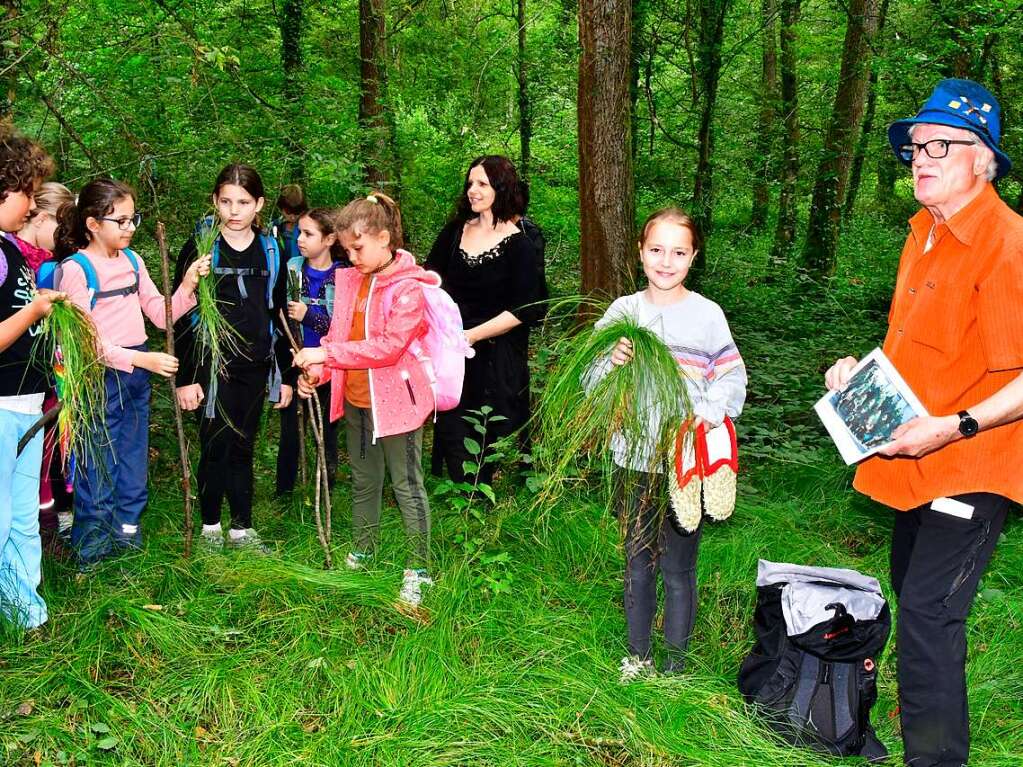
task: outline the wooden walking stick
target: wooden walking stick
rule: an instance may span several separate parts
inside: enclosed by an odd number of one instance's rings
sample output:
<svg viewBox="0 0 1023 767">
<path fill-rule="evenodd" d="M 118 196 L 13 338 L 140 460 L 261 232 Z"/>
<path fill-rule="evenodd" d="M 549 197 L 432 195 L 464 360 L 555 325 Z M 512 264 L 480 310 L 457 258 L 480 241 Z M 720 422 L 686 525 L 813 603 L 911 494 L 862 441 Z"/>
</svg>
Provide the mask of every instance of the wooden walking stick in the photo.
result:
<svg viewBox="0 0 1023 767">
<path fill-rule="evenodd" d="M 182 489 L 184 497 L 184 557 L 188 559 L 191 555 L 193 535 L 193 524 L 191 498 L 191 471 L 181 409 L 176 394 L 176 375 L 168 378 L 172 404 L 174 409 L 182 471 Z M 175 351 L 169 257 L 164 224 L 158 221 L 156 225 L 155 234 L 161 257 L 163 291 L 165 307 L 166 337 L 167 354 L 174 356 Z"/>
<path fill-rule="evenodd" d="M 331 502 L 324 439 L 322 432 L 318 396 L 314 391 L 314 395 L 305 401 L 310 419 L 310 424 L 317 447 L 317 479 L 315 489 L 314 515 L 317 527 L 317 533 L 325 554 L 325 565 L 329 570 L 332 566 L 330 547 Z M 293 350 L 298 350 L 302 348 L 289 326 L 283 310 L 279 311 L 282 325 Z M 320 510 L 321 487 L 323 493 L 326 522 L 325 526 Z M 293 396 L 298 396 L 297 389 Z"/>
</svg>

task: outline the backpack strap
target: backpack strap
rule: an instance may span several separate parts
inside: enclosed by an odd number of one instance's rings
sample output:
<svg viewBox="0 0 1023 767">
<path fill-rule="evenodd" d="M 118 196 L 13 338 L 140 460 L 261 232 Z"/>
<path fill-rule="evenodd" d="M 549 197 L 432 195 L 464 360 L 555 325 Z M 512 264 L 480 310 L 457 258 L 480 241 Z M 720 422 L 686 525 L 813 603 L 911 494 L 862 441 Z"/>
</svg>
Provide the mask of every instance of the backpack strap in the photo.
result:
<svg viewBox="0 0 1023 767">
<path fill-rule="evenodd" d="M 139 266 L 137 257 L 131 250 L 126 248 L 122 251 L 131 263 L 134 273 L 134 281 L 132 285 L 116 289 L 100 290 L 98 274 L 87 255 L 80 251 L 68 256 L 62 263 L 73 262 L 81 268 L 85 277 L 90 297 L 90 310 L 94 309 L 98 300 L 130 295 L 139 292 L 140 281 L 139 274 Z M 59 284 L 60 275 L 55 273 L 54 278 L 55 284 Z"/>
<path fill-rule="evenodd" d="M 277 279 L 280 267 L 280 255 L 276 239 L 271 236 L 261 232 L 259 235 L 267 262 L 268 281 L 267 282 L 267 305 L 271 312 L 274 308 L 273 297 L 273 292 Z"/>
</svg>

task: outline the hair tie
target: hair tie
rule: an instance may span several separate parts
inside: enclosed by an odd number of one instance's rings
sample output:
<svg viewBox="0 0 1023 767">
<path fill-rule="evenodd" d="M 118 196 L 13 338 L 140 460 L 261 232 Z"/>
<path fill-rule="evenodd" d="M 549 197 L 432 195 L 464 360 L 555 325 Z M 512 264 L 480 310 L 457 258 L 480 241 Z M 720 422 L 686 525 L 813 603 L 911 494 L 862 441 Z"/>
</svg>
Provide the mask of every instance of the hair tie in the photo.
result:
<svg viewBox="0 0 1023 767">
<path fill-rule="evenodd" d="M 379 202 L 376 196 L 371 194 L 372 195 L 367 195 L 366 200 L 371 203 L 376 204 Z"/>
</svg>

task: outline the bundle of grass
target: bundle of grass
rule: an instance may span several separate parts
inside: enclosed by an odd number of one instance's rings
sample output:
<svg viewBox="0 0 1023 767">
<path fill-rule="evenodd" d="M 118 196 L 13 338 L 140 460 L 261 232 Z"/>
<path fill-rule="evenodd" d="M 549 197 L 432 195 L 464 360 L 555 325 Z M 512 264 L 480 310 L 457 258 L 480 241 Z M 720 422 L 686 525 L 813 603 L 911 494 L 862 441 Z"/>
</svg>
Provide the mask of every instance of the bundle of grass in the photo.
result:
<svg viewBox="0 0 1023 767">
<path fill-rule="evenodd" d="M 82 460 L 93 455 L 104 436 L 106 399 L 105 367 L 101 357 L 98 333 L 89 313 L 70 301 L 61 301 L 53 304 L 52 311 L 42 322 L 42 331 L 39 342 L 43 359 L 52 364 L 58 379 L 58 394 L 61 406 L 57 421 L 65 458 L 72 453 Z"/>
<path fill-rule="evenodd" d="M 221 372 L 227 357 L 237 353 L 239 336 L 237 331 L 226 319 L 222 313 L 217 295 L 217 278 L 212 269 L 206 276 L 200 277 L 196 293 L 197 303 L 197 319 L 195 327 L 196 340 L 201 361 L 210 363 L 212 377 Z M 204 256 L 213 252 L 215 242 L 220 233 L 220 220 L 214 213 L 205 216 L 195 235 L 196 248 L 199 256 Z"/>
<path fill-rule="evenodd" d="M 615 483 L 628 482 L 635 472 L 615 472 L 615 465 L 623 465 L 637 471 L 664 472 L 672 458 L 679 430 L 689 421 L 691 408 L 683 373 L 668 347 L 660 340 L 654 328 L 646 327 L 630 316 L 616 318 L 592 331 L 566 336 L 555 344 L 553 359 L 557 360 L 542 394 L 534 421 L 536 443 L 535 456 L 545 481 L 536 501 L 550 507 L 571 482 L 594 476 L 598 477 L 607 503 L 615 491 Z M 612 365 L 609 354 L 622 337 L 632 342 L 633 360 L 622 366 Z"/>
</svg>

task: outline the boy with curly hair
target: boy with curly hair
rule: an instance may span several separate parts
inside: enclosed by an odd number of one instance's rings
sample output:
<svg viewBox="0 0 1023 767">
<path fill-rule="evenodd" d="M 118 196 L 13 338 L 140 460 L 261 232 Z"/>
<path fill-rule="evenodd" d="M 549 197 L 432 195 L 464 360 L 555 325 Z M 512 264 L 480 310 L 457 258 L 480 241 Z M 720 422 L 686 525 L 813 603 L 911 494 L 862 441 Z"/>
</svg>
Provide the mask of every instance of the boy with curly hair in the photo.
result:
<svg viewBox="0 0 1023 767">
<path fill-rule="evenodd" d="M 38 321 L 49 313 L 53 303 L 63 295 L 49 291 L 35 292 L 32 273 L 17 246 L 6 236 L 21 229 L 33 208 L 35 191 L 53 170 L 53 161 L 39 144 L 14 132 L 10 125 L 0 122 L 0 229 L 4 234 L 0 238 L 0 616 L 30 630 L 47 620 L 46 605 L 36 590 L 40 581 L 41 544 L 38 523 L 38 500 L 43 434 L 39 430 L 18 453 L 19 442 L 41 415 L 44 395 L 49 385 L 46 363 L 33 354 L 33 343 L 39 332 Z"/>
</svg>

